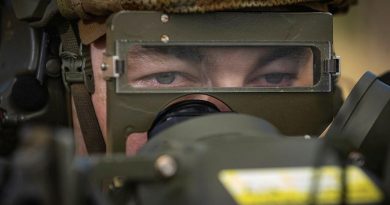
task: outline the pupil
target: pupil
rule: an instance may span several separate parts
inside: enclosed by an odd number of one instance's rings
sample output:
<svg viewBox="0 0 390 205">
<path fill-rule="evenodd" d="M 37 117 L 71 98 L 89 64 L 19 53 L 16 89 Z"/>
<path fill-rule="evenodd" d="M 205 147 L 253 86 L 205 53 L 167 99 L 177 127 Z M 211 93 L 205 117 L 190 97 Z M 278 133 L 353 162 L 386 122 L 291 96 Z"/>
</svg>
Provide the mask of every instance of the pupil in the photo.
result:
<svg viewBox="0 0 390 205">
<path fill-rule="evenodd" d="M 156 78 L 157 82 L 161 84 L 170 84 L 175 80 L 176 74 L 172 72 L 168 73 L 162 73 L 157 75 Z"/>
</svg>

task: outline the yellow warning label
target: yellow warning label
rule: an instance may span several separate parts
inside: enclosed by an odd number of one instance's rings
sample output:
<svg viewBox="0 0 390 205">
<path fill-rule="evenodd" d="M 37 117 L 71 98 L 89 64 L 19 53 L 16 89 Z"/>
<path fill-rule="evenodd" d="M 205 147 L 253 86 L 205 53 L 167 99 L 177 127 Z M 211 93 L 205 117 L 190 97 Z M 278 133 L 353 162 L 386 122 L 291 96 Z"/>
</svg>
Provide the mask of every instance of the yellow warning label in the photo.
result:
<svg viewBox="0 0 390 205">
<path fill-rule="evenodd" d="M 257 169 L 222 170 L 219 174 L 219 179 L 238 204 L 243 205 L 250 205 L 291 204 L 304 204 L 314 200 L 318 204 L 339 204 L 342 199 L 342 184 L 343 174 L 341 169 L 336 166 L 327 166 L 316 169 L 307 167 L 297 168 Z M 374 203 L 382 201 L 383 197 L 382 193 L 360 168 L 353 166 L 349 166 L 344 174 L 346 181 L 346 199 L 349 204 L 362 203 Z"/>
</svg>

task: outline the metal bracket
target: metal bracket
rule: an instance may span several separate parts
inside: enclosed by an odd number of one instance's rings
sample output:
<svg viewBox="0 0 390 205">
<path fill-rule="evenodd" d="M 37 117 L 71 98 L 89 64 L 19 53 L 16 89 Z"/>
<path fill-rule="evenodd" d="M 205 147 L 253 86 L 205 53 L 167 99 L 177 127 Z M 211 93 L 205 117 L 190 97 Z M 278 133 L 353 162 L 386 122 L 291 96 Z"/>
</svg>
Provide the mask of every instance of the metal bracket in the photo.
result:
<svg viewBox="0 0 390 205">
<path fill-rule="evenodd" d="M 340 74 L 340 58 L 337 56 L 332 56 L 332 58 L 328 60 L 325 61 L 325 67 L 324 65 L 325 71 L 324 69 L 325 73 L 328 73 L 334 76 L 339 76 Z"/>
<path fill-rule="evenodd" d="M 70 91 L 70 85 L 74 83 L 83 83 L 88 91 L 88 92 L 93 93 L 94 91 L 94 83 L 92 73 L 92 68 L 86 68 L 86 58 L 82 54 L 82 45 L 80 45 L 80 51 L 78 54 L 68 51 L 63 51 L 61 44 L 60 48 L 61 68 L 63 81 L 67 91 Z"/>
<path fill-rule="evenodd" d="M 105 80 L 108 80 L 112 78 L 117 78 L 122 74 L 124 73 L 124 61 L 119 60 L 119 57 L 117 56 L 109 56 L 106 54 L 104 54 L 103 57 L 103 62 L 101 66 L 101 68 L 103 72 L 103 76 Z"/>
</svg>

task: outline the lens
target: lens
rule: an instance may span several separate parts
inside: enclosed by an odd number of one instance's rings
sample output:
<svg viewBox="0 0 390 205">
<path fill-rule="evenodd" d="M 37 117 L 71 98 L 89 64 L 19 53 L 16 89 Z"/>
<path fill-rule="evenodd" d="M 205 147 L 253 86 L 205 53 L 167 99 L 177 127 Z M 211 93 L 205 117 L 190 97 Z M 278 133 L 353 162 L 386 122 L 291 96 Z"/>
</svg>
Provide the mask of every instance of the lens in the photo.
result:
<svg viewBox="0 0 390 205">
<path fill-rule="evenodd" d="M 152 138 L 162 131 L 174 125 L 192 118 L 209 114 L 221 112 L 221 111 L 217 106 L 210 102 L 202 100 L 184 100 L 186 101 L 181 101 L 173 104 L 168 107 L 158 114 L 150 129 L 148 133 L 148 139 Z"/>
</svg>

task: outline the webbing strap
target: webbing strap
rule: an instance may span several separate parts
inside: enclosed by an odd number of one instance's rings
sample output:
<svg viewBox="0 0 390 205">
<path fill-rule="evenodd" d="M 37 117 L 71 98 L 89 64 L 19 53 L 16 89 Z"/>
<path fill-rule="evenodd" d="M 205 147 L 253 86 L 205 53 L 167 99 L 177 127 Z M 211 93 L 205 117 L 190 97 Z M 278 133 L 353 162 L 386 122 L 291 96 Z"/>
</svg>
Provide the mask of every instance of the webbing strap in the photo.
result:
<svg viewBox="0 0 390 205">
<path fill-rule="evenodd" d="M 95 111 L 92 103 L 91 94 L 91 89 L 93 93 L 93 86 L 89 82 L 93 81 L 92 66 L 89 52 L 81 53 L 81 50 L 77 33 L 77 29 L 68 22 L 58 27 L 62 43 L 62 51 L 61 51 L 63 75 L 65 86 L 68 86 L 74 101 L 76 111 L 80 124 L 81 130 L 88 153 L 104 153 L 106 150 L 105 142 L 99 126 Z"/>
<path fill-rule="evenodd" d="M 105 152 L 106 146 L 100 129 L 90 95 L 83 84 L 77 83 L 71 85 L 71 91 L 73 98 L 76 110 L 77 115 L 79 120 L 81 129 L 84 139 L 88 153 L 100 153 Z"/>
<path fill-rule="evenodd" d="M 79 54 L 80 50 L 80 44 L 78 38 L 78 36 L 77 27 L 73 26 L 69 21 L 65 21 L 61 26 L 60 24 L 58 28 L 61 39 L 62 45 L 62 49 L 65 51 L 71 52 L 77 54 Z"/>
</svg>

